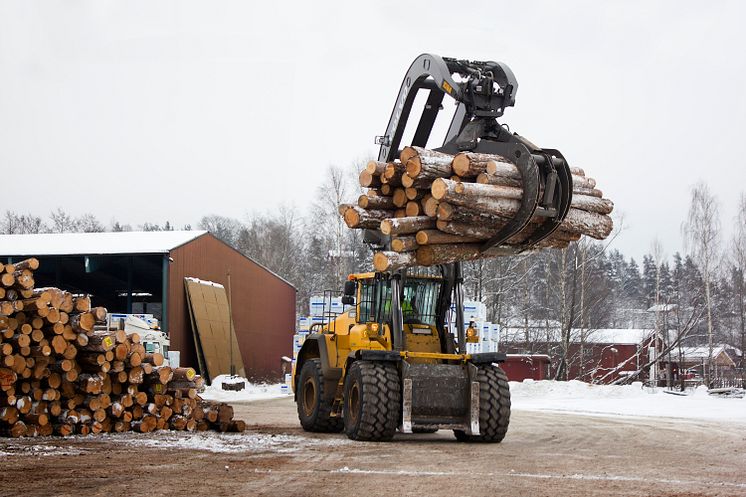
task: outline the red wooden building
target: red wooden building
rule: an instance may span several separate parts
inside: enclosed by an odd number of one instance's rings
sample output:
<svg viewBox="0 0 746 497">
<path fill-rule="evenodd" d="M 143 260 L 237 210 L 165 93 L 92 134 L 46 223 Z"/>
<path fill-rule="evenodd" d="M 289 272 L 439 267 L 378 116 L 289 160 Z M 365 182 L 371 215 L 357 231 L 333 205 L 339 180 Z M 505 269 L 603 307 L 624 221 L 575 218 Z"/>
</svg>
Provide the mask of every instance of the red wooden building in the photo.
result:
<svg viewBox="0 0 746 497">
<path fill-rule="evenodd" d="M 625 375 L 635 371 L 647 361 L 654 331 L 650 329 L 571 329 L 570 340 L 567 350 L 567 378 L 591 382 L 610 383 Z M 538 326 L 534 329 L 518 328 L 503 328 L 501 335 L 499 349 L 509 354 L 523 354 L 529 356 L 544 352 L 551 362 L 548 377 L 553 378 L 562 364 L 563 348 L 561 339 L 562 335 L 558 327 Z"/>
<path fill-rule="evenodd" d="M 506 361 L 501 365 L 506 373 L 510 381 L 522 381 L 526 379 L 531 379 L 536 381 L 550 379 L 549 375 L 551 364 L 550 356 L 543 354 L 507 354 Z"/>
<path fill-rule="evenodd" d="M 227 276 L 230 271 L 232 310 L 235 329 L 247 375 L 256 379 L 279 378 L 281 374 L 281 357 L 292 355 L 292 336 L 295 330 L 295 288 L 288 282 L 205 231 L 157 231 L 151 232 L 78 233 L 60 234 L 0 235 L 0 261 L 14 261 L 30 256 L 38 257 L 41 264 L 35 275 L 37 286 L 56 286 L 70 291 L 91 294 L 96 305 L 103 305 L 111 312 L 153 314 L 169 334 L 172 350 L 181 351 L 181 365 L 197 367 L 195 348 L 185 296 L 184 277 L 192 277 L 217 282 L 229 288 Z"/>
</svg>

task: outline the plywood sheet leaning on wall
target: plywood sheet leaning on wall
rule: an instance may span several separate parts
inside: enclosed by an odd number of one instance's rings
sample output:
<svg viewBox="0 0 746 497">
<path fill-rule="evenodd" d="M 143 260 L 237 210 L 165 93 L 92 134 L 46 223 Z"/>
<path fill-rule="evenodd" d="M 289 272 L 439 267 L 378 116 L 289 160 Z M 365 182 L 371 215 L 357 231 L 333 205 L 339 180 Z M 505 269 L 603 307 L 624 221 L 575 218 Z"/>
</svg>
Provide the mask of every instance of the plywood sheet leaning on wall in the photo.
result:
<svg viewBox="0 0 746 497">
<path fill-rule="evenodd" d="M 245 377 L 245 370 L 237 339 L 233 330 L 231 313 L 225 288 L 217 283 L 186 277 L 185 283 L 198 355 L 203 357 L 204 364 L 200 364 L 206 377 L 211 380 L 221 374 L 230 374 L 232 365 L 236 375 Z"/>
</svg>

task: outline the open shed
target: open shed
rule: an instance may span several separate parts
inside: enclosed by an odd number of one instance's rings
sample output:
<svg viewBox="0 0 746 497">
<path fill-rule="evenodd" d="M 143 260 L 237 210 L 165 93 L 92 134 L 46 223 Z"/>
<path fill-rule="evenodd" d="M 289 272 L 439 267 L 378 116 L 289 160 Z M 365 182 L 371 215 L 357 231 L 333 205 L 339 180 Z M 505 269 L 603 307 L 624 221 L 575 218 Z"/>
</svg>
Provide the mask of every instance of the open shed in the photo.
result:
<svg viewBox="0 0 746 497">
<path fill-rule="evenodd" d="M 0 235 L 0 260 L 10 262 L 33 256 L 40 260 L 40 267 L 35 276 L 37 286 L 55 286 L 74 292 L 93 294 L 95 305 L 103 305 L 111 312 L 142 313 L 152 314 L 160 320 L 161 326 L 169 335 L 172 350 L 181 351 L 181 365 L 198 366 L 184 286 L 184 277 L 191 277 L 217 282 L 230 289 L 234 325 L 242 358 L 248 375 L 254 378 L 279 378 L 281 371 L 281 357 L 291 355 L 295 320 L 295 288 L 287 281 L 234 249 L 206 231 L 155 231 L 150 232 L 126 232 Z"/>
</svg>

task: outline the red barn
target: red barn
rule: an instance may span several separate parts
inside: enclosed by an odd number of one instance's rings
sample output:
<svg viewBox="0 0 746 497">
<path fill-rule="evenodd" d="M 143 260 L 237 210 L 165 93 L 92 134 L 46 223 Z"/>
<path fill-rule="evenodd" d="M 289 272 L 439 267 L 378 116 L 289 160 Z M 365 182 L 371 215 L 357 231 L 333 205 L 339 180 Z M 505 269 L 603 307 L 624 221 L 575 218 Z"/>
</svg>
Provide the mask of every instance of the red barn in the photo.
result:
<svg viewBox="0 0 746 497">
<path fill-rule="evenodd" d="M 522 381 L 526 379 L 530 379 L 538 381 L 548 379 L 551 365 L 550 356 L 543 354 L 507 354 L 506 361 L 501 365 L 506 373 L 510 381 Z"/>
<path fill-rule="evenodd" d="M 529 328 L 504 328 L 500 338 L 500 349 L 510 354 L 528 354 L 545 353 L 551 360 L 549 377 L 553 379 L 562 363 L 563 354 L 567 357 L 567 378 L 599 383 L 610 383 L 637 370 L 647 361 L 649 347 L 655 330 L 648 329 L 571 329 L 566 355 L 564 353 L 562 334 L 554 323 L 550 322 L 546 325 Z"/>
<path fill-rule="evenodd" d="M 197 367 L 195 347 L 185 296 L 184 277 L 192 277 L 213 281 L 229 288 L 227 274 L 231 275 L 230 285 L 234 325 L 240 350 L 247 373 L 252 378 L 279 378 L 281 374 L 281 357 L 292 354 L 292 336 L 295 330 L 295 288 L 287 281 L 205 231 L 155 231 L 151 232 L 126 232 L 0 235 L 0 262 L 10 262 L 33 256 L 40 259 L 40 268 L 34 273 L 37 286 L 56 286 L 73 292 L 92 294 L 95 303 L 106 307 L 110 312 L 152 314 L 160 321 L 162 329 L 168 332 L 172 350 L 181 351 L 181 365 Z"/>
</svg>

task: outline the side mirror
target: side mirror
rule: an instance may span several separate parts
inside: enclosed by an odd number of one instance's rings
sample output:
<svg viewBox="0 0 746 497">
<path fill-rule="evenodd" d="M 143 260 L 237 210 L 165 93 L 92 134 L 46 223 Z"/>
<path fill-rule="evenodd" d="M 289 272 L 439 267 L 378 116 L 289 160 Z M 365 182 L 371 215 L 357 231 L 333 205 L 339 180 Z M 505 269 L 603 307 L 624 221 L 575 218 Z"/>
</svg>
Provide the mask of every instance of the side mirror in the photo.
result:
<svg viewBox="0 0 746 497">
<path fill-rule="evenodd" d="M 355 281 L 351 281 L 347 280 L 349 281 L 345 281 L 343 295 L 346 296 L 354 297 L 356 292 L 356 283 Z"/>
<path fill-rule="evenodd" d="M 354 297 L 350 295 L 344 295 L 341 300 L 342 305 L 354 305 L 355 301 Z"/>
</svg>

